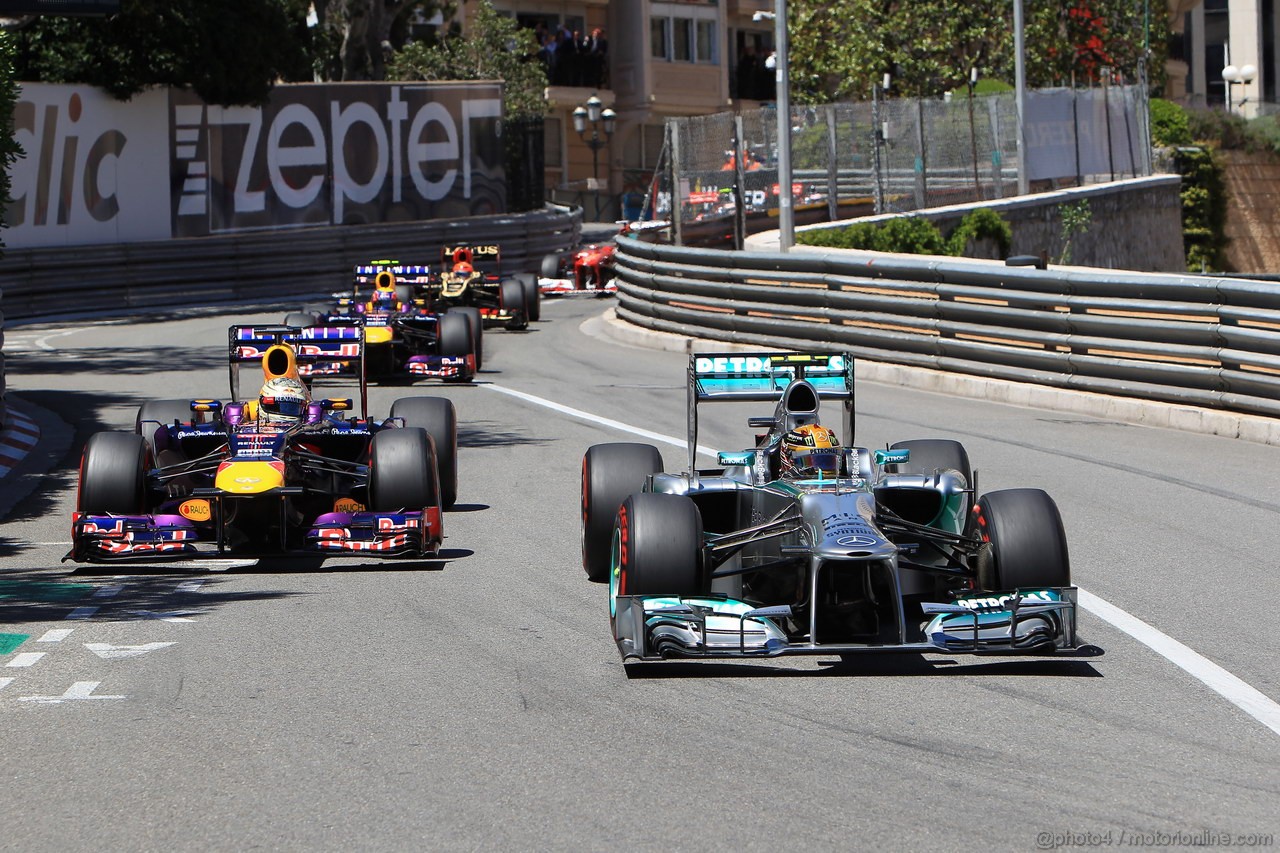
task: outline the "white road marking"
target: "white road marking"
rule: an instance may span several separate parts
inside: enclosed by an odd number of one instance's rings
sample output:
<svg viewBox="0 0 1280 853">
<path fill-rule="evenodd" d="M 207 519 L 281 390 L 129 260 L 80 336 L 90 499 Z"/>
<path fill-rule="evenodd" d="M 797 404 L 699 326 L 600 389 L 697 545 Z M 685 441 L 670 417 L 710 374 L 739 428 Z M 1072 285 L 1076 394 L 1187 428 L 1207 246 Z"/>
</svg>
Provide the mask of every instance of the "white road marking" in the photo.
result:
<svg viewBox="0 0 1280 853">
<path fill-rule="evenodd" d="M 74 333 L 80 329 L 73 329 L 66 330 L 45 335 L 37 339 L 35 343 L 38 348 L 47 352 L 57 352 L 58 348 L 47 343 L 52 339 L 66 336 Z"/>
<path fill-rule="evenodd" d="M 92 597 L 97 598 L 110 598 L 115 596 L 124 589 L 124 584 L 117 584 L 115 585 L 107 586 L 100 588 L 94 592 Z"/>
<path fill-rule="evenodd" d="M 100 685 L 100 681 L 87 681 L 85 682 L 75 682 L 62 696 L 32 696 L 20 697 L 18 701 L 29 702 L 35 702 L 41 704 L 58 704 L 66 701 L 126 699 L 125 695 L 93 695 L 94 690 Z"/>
<path fill-rule="evenodd" d="M 154 642 L 143 645 L 129 646 L 114 646 L 103 643 L 85 643 L 84 647 L 99 657 L 105 659 L 120 659 L 140 656 L 152 651 L 168 647 L 177 644 L 173 642 Z"/>
<path fill-rule="evenodd" d="M 1280 705 L 1238 677 L 1128 612 L 1080 588 L 1078 599 L 1080 606 L 1137 640 L 1185 671 L 1274 732 L 1280 735 Z M 494 384 L 480 384 L 476 386 L 508 395 L 584 421 L 682 448 L 687 448 L 687 441 L 647 430 L 567 406 L 530 394 Z M 698 444 L 697 451 L 715 457 L 716 451 Z"/>
<path fill-rule="evenodd" d="M 46 652 L 29 652 L 16 655 L 5 665 L 10 668 L 14 668 L 29 667 L 33 665 L 46 655 Z"/>
<path fill-rule="evenodd" d="M 651 431 L 560 404 L 550 400 L 499 385 L 485 383 L 474 386 L 505 394 L 593 424 L 606 427 L 683 449 L 687 448 L 688 440 Z M 715 449 L 699 444 L 696 449 L 700 453 L 713 457 L 718 454 Z"/>
<path fill-rule="evenodd" d="M 10 685 L 16 679 L 13 677 L 6 677 L 4 678 L 0 678 L 0 690 L 2 690 L 6 687 Z"/>
<path fill-rule="evenodd" d="M 176 586 L 175 591 L 179 592 L 190 593 L 198 592 L 205 581 L 202 579 L 196 580 L 186 581 Z"/>
<path fill-rule="evenodd" d="M 147 620 L 160 620 L 168 622 L 194 622 L 188 615 L 201 615 L 204 611 L 198 610 L 180 610 L 165 612 L 158 612 L 146 610 L 128 610 L 127 612 Z"/>
<path fill-rule="evenodd" d="M 53 643 L 60 642 L 72 633 L 73 629 L 53 629 L 48 631 L 35 642 L 42 643 Z"/>
<path fill-rule="evenodd" d="M 97 606 L 84 606 L 73 609 L 65 618 L 65 620 L 81 620 L 90 618 L 97 613 L 100 608 Z"/>
<path fill-rule="evenodd" d="M 1244 681 L 1190 648 L 1120 608 L 1080 588 L 1078 599 L 1082 607 L 1143 644 L 1176 665 L 1276 733 L 1280 735 L 1280 705 Z"/>
</svg>

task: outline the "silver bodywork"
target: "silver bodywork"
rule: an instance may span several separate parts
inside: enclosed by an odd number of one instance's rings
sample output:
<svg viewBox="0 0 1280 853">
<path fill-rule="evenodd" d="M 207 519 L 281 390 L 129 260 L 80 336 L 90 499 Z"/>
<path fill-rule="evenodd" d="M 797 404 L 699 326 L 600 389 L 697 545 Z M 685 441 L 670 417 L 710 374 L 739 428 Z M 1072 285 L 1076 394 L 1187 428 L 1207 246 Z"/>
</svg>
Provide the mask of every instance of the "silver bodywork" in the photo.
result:
<svg viewBox="0 0 1280 853">
<path fill-rule="evenodd" d="M 616 559 L 611 601 L 615 639 L 624 658 L 730 657 L 899 651 L 936 652 L 1044 653 L 1076 648 L 1074 587 L 1058 587 L 975 593 L 971 563 L 984 544 L 968 532 L 967 507 L 974 490 L 962 472 L 894 473 L 905 455 L 845 446 L 839 475 L 829 479 L 785 480 L 778 475 L 777 450 L 782 435 L 797 424 L 817 422 L 817 399 L 845 395 L 824 392 L 793 376 L 782 390 L 772 419 L 752 418 L 752 425 L 771 427 L 753 450 L 721 455 L 722 468 L 652 475 L 643 490 L 688 497 L 698 506 L 705 525 L 703 555 L 708 591 L 700 596 L 618 595 Z M 710 397 L 690 390 L 690 447 L 696 446 L 696 403 Z M 902 516 L 889 507 L 913 507 L 916 518 Z M 852 360 L 847 363 L 850 404 Z"/>
</svg>

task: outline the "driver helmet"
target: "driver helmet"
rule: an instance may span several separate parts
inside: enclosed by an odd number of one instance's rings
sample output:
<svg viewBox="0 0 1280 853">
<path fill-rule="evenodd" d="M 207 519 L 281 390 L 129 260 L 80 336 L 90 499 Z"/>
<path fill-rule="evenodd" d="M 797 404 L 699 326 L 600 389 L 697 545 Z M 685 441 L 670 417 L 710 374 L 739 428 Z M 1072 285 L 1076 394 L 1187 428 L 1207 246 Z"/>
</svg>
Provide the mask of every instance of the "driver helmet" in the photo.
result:
<svg viewBox="0 0 1280 853">
<path fill-rule="evenodd" d="M 287 426 L 299 423 L 305 414 L 310 399 L 310 395 L 305 385 L 299 380 L 286 377 L 276 377 L 267 381 L 263 386 L 260 393 L 258 411 L 260 420 L 268 423 Z"/>
<path fill-rule="evenodd" d="M 453 265 L 453 272 L 461 274 L 469 274 L 473 273 L 473 265 L 466 261 L 459 261 Z"/>
<path fill-rule="evenodd" d="M 838 476 L 840 464 L 840 442 L 834 431 L 818 424 L 804 424 L 786 433 L 783 438 L 781 450 L 781 472 L 783 477 L 794 478 L 834 478 Z"/>
</svg>

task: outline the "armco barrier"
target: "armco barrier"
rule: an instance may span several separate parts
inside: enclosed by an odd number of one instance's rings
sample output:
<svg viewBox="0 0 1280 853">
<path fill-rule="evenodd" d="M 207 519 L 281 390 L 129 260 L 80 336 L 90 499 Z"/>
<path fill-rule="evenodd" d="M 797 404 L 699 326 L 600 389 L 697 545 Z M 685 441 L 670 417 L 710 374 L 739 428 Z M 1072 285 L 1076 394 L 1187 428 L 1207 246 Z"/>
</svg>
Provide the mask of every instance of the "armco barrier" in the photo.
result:
<svg viewBox="0 0 1280 853">
<path fill-rule="evenodd" d="M 536 272 L 544 255 L 576 246 L 581 230 L 581 209 L 557 207 L 531 213 L 360 226 L 301 228 L 149 243 L 10 250 L 0 260 L 0 308 L 0 345 L 3 341 L 3 319 L 55 318 L 69 312 L 131 311 L 139 308 L 210 304 L 245 300 L 280 301 L 282 312 L 291 306 L 282 298 L 316 296 L 349 287 L 352 266 L 377 258 L 392 258 L 407 263 L 438 263 L 442 246 L 462 242 L 499 244 L 504 272 Z M 0 424 L 4 419 L 3 372 L 0 360 Z"/>
<path fill-rule="evenodd" d="M 1280 417 L 1280 287 L 1270 282 L 1073 268 L 1008 267 L 998 263 L 805 248 L 786 254 L 700 250 L 646 243 L 622 236 L 616 256 L 620 318 L 643 327 L 734 342 L 786 348 L 837 347 L 867 359 L 989 377 Z"/>
</svg>

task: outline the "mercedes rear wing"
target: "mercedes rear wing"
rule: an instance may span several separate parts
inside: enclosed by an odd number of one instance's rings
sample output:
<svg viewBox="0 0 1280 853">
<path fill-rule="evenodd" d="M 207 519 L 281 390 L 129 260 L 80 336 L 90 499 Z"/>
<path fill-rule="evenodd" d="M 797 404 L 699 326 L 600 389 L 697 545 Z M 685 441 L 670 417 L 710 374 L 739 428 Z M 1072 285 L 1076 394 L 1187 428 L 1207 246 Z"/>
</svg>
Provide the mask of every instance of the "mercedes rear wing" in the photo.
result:
<svg viewBox="0 0 1280 853">
<path fill-rule="evenodd" d="M 819 399 L 842 401 L 847 441 L 852 441 L 854 389 L 853 382 L 854 361 L 851 354 L 830 352 L 813 353 L 765 352 L 741 353 L 704 352 L 691 354 L 688 370 L 688 442 L 690 475 L 697 478 L 696 455 L 698 425 L 697 405 L 704 402 L 780 402 L 793 382 L 803 381 L 813 388 Z"/>
</svg>

